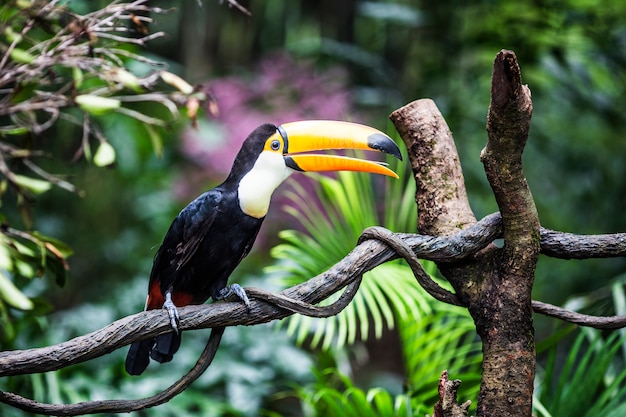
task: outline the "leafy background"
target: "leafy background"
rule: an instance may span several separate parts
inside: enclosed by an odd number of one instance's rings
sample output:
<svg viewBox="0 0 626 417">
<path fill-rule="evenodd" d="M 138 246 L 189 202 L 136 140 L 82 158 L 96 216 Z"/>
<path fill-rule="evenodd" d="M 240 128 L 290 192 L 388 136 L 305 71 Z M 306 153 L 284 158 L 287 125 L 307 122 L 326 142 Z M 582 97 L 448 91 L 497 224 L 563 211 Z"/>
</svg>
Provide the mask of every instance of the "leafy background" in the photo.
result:
<svg viewBox="0 0 626 417">
<path fill-rule="evenodd" d="M 141 122 L 125 115 L 109 114 L 94 119 L 117 153 L 114 166 L 105 169 L 85 160 L 69 163 L 81 143 L 81 130 L 61 121 L 42 134 L 8 139 L 32 141 L 55 156 L 44 164 L 49 171 L 62 173 L 81 193 L 46 187 L 27 211 L 10 188 L 1 194 L 4 223 L 17 229 L 37 231 L 69 256 L 69 273 L 60 287 L 53 271 L 40 274 L 22 270 L 41 256 L 36 245 L 22 252 L 24 268 L 2 263 L 2 273 L 34 303 L 29 311 L 2 302 L 2 349 L 20 349 L 60 342 L 142 309 L 153 254 L 173 217 L 191 198 L 222 180 L 241 141 L 259 123 L 321 118 L 362 121 L 395 135 L 386 115 L 416 98 L 433 97 L 455 134 L 472 207 L 479 218 L 497 209 L 477 156 L 484 145 L 491 65 L 500 48 L 514 49 L 533 95 L 534 115 L 525 160 L 526 172 L 544 227 L 579 233 L 605 233 L 626 230 L 625 155 L 626 4 L 596 0 L 435 2 L 421 1 L 300 1 L 276 0 L 240 2 L 252 12 L 250 17 L 222 2 L 177 2 L 174 11 L 158 16 L 152 28 L 169 34 L 136 52 L 166 64 L 169 70 L 207 88 L 218 107 L 205 109 L 194 130 L 184 118 L 157 131 L 161 142 L 156 153 L 154 138 Z M 408 269 L 398 260 L 366 275 L 358 298 L 344 315 L 320 322 L 296 317 L 278 325 L 228 329 L 214 365 L 189 390 L 169 403 L 139 414 L 153 416 L 188 415 L 422 415 L 433 410 L 438 375 L 444 369 L 463 381 L 460 399 L 475 399 L 480 377 L 480 347 L 468 316 L 460 309 L 440 305 L 427 298 L 412 282 Z M 314 178 L 295 176 L 281 188 L 253 252 L 232 276 L 233 281 L 275 290 L 321 272 L 351 249 L 362 228 L 379 223 L 395 231 L 415 231 L 412 179 L 405 164 L 398 182 L 356 174 Z M 611 334 L 575 328 L 536 317 L 539 368 L 534 412 L 540 416 L 623 415 L 625 397 L 623 331 Z M 0 386 L 46 402 L 146 396 L 168 385 L 193 364 L 208 334 L 189 331 L 174 363 L 152 367 L 142 378 L 131 378 L 123 372 L 124 351 L 53 373 L 0 380 Z M 596 314 L 625 313 L 624 260 L 563 261 L 541 258 L 537 271 L 535 298 Z M 68 6 L 81 13 L 109 4 L 104 1 L 73 0 Z M 2 416 L 24 416 L 23 412 L 3 407 Z M 169 9 L 173 2 L 153 2 Z"/>
</svg>

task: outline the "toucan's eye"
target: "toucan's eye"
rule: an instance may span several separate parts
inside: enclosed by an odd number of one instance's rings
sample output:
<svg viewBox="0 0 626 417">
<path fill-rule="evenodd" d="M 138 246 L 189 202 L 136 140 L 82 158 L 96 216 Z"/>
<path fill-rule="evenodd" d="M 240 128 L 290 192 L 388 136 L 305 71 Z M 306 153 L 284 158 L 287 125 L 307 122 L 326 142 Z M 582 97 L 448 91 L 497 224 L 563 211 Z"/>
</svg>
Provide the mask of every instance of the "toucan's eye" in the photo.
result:
<svg viewBox="0 0 626 417">
<path fill-rule="evenodd" d="M 275 151 L 276 151 L 280 149 L 280 141 L 278 140 L 273 140 L 270 145 L 271 149 Z"/>
</svg>

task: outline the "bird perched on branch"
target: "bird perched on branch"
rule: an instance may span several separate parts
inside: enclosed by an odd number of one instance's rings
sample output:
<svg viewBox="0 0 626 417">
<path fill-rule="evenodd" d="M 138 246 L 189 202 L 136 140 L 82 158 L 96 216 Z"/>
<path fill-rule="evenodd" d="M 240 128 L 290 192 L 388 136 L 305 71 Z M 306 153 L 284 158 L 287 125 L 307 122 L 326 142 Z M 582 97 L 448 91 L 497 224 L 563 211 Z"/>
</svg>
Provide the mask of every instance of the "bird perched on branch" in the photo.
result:
<svg viewBox="0 0 626 417">
<path fill-rule="evenodd" d="M 401 159 L 399 148 L 388 136 L 377 130 L 363 125 L 334 121 L 300 121 L 277 126 L 265 124 L 254 130 L 244 142 L 236 157 L 229 175 L 222 184 L 202 194 L 185 207 L 174 220 L 155 256 L 149 283 L 146 310 L 165 308 L 168 312 L 173 331 L 157 337 L 133 342 L 126 358 L 126 371 L 132 375 L 140 375 L 147 367 L 151 358 L 161 363 L 171 361 L 180 344 L 177 307 L 193 304 L 201 304 L 210 298 L 221 300 L 234 294 L 248 306 L 249 302 L 244 289 L 237 284 L 227 285 L 228 277 L 250 250 L 268 210 L 272 193 L 294 171 L 361 171 L 397 177 L 385 164 L 343 156 L 307 153 L 316 150 L 345 149 L 360 149 L 384 152 Z"/>
</svg>

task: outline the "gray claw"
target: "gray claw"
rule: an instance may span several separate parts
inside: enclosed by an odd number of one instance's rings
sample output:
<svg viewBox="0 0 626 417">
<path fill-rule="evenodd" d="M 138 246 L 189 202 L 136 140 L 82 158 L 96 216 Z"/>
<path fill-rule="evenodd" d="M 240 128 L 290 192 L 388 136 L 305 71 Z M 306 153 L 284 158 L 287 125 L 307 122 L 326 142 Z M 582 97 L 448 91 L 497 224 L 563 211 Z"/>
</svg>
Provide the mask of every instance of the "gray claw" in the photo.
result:
<svg viewBox="0 0 626 417">
<path fill-rule="evenodd" d="M 178 326 L 179 322 L 179 314 L 177 308 L 173 302 L 171 296 L 171 292 L 167 291 L 165 295 L 165 301 L 162 307 L 167 310 L 170 319 L 170 323 L 173 330 L 178 334 L 179 332 Z"/>
<path fill-rule="evenodd" d="M 222 300 L 227 298 L 234 294 L 246 305 L 247 309 L 250 309 L 250 302 L 244 289 L 240 285 L 235 283 L 220 290 L 219 295 L 215 298 L 218 300 Z"/>
</svg>

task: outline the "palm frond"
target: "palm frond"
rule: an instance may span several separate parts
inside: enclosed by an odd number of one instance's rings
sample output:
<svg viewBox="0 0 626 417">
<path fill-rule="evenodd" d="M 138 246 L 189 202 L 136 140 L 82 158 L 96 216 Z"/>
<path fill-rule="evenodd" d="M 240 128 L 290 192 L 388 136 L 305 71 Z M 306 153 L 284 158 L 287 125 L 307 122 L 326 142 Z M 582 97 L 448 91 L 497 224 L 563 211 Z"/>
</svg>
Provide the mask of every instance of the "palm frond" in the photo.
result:
<svg viewBox="0 0 626 417">
<path fill-rule="evenodd" d="M 394 182 L 388 179 L 341 171 L 336 178 L 319 175 L 315 177 L 314 192 L 319 204 L 311 204 L 312 197 L 302 183 L 291 183 L 291 189 L 284 193 L 287 203 L 283 208 L 285 212 L 295 218 L 303 230 L 286 230 L 279 233 L 282 243 L 273 248 L 271 253 L 276 260 L 275 264 L 266 270 L 285 286 L 297 284 L 328 269 L 353 249 L 362 230 L 373 225 L 383 225 L 397 231 L 414 231 L 416 227 L 414 196 L 414 186 L 407 173 L 402 180 Z M 372 325 L 375 337 L 380 337 L 385 327 L 394 328 L 396 317 L 419 317 L 430 313 L 430 305 L 424 292 L 418 286 L 409 268 L 398 261 L 385 264 L 366 274 L 354 301 L 340 314 L 329 319 L 317 320 L 300 316 L 293 316 L 288 320 L 287 331 L 301 344 L 307 339 L 312 346 L 327 349 L 353 343 L 357 338 L 366 339 Z M 407 171 L 398 164 L 393 169 Z M 327 303 L 336 300 L 332 297 Z"/>
<path fill-rule="evenodd" d="M 620 351 L 626 339 L 618 332 L 612 333 L 608 338 L 604 338 L 601 332 L 591 329 L 581 329 L 580 333 L 571 345 L 565 358 L 560 358 L 558 348 L 550 349 L 546 365 L 538 370 L 538 381 L 535 403 L 539 405 L 534 408 L 543 416 L 577 415 L 586 416 L 609 415 L 614 416 L 623 415 L 626 410 L 626 373 Z M 540 410 L 548 410 L 547 414 Z"/>
<path fill-rule="evenodd" d="M 413 409 L 411 403 L 406 395 L 393 396 L 386 390 L 379 388 L 373 388 L 366 391 L 354 386 L 350 379 L 334 369 L 328 369 L 322 372 L 316 372 L 316 383 L 310 386 L 299 388 L 297 394 L 308 407 L 313 415 L 328 416 L 381 417 L 403 416 L 410 417 L 418 414 Z"/>
<path fill-rule="evenodd" d="M 399 327 L 402 347 L 406 366 L 407 384 L 414 406 L 429 404 L 434 404 L 438 400 L 436 387 L 442 371 L 446 370 L 456 379 L 460 379 L 463 383 L 459 392 L 459 399 L 476 398 L 480 386 L 482 357 L 481 344 L 476 335 L 474 324 L 467 310 L 453 306 L 443 305 L 438 305 L 433 313 L 418 320 L 404 320 Z"/>
</svg>

